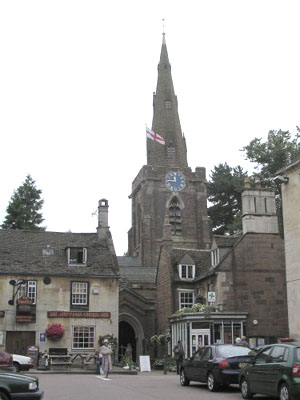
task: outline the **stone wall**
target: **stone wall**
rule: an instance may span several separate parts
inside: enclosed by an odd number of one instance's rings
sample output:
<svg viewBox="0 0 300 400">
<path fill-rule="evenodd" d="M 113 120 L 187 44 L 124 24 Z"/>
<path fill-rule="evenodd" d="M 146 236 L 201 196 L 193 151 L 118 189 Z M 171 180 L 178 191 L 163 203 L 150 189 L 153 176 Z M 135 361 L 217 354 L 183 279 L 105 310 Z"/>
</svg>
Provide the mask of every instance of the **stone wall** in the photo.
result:
<svg viewBox="0 0 300 400">
<path fill-rule="evenodd" d="M 249 313 L 247 323 L 247 336 L 283 337 L 288 335 L 287 301 L 286 296 L 285 264 L 284 253 L 284 241 L 276 234 L 253 234 L 247 233 L 243 238 L 221 264 L 218 270 L 217 280 L 216 284 L 217 288 L 217 304 L 224 311 L 241 311 Z"/>
<path fill-rule="evenodd" d="M 98 336 L 111 333 L 118 338 L 118 318 L 119 296 L 119 287 L 117 279 L 84 278 L 58 277 L 51 277 L 51 284 L 45 285 L 41 276 L 23 276 L 19 279 L 37 280 L 37 286 L 36 317 L 36 322 L 32 323 L 24 323 L 16 322 L 16 300 L 14 305 L 8 305 L 8 300 L 12 299 L 13 287 L 8 283 L 12 279 L 16 279 L 16 276 L 10 276 L 4 275 L 0 277 L 0 311 L 4 311 L 5 315 L 4 318 L 0 318 L 0 329 L 4 334 L 4 343 L 0 347 L 5 348 L 5 336 L 6 331 L 35 331 L 36 335 L 36 345 L 39 345 L 41 353 L 50 347 L 66 347 L 72 352 L 72 330 L 73 326 L 95 326 L 96 344 L 95 348 L 98 348 Z M 81 310 L 70 307 L 70 286 L 72 280 L 89 282 L 90 288 L 89 305 L 88 309 Z M 48 311 L 63 311 L 110 312 L 110 318 L 48 318 Z M 39 333 L 44 333 L 48 325 L 54 323 L 59 323 L 63 325 L 65 330 L 63 338 L 57 343 L 52 343 L 48 340 L 46 344 L 39 343 Z M 93 294 L 93 289 L 98 289 L 98 294 Z"/>
</svg>

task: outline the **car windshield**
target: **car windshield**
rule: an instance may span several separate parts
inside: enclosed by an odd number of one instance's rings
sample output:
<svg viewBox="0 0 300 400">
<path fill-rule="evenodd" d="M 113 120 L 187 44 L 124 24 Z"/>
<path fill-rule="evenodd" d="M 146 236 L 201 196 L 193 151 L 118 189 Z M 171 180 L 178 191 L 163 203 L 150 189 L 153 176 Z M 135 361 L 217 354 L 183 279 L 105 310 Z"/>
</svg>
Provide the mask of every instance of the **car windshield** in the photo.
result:
<svg viewBox="0 0 300 400">
<path fill-rule="evenodd" d="M 218 346 L 216 349 L 216 351 L 217 357 L 221 357 L 226 358 L 230 357 L 247 355 L 252 351 L 248 347 L 240 346 L 233 346 L 235 345 L 229 346 L 224 346 Z"/>
<path fill-rule="evenodd" d="M 295 350 L 295 360 L 296 362 L 300 362 L 300 347 L 297 347 Z"/>
</svg>

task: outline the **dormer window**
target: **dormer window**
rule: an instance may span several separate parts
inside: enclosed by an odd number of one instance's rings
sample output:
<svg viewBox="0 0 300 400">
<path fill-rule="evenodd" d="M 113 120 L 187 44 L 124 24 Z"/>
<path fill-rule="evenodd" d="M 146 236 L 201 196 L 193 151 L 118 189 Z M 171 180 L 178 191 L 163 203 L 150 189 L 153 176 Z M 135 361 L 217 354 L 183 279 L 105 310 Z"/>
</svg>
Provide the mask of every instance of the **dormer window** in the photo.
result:
<svg viewBox="0 0 300 400">
<path fill-rule="evenodd" d="M 68 265 L 86 265 L 87 259 L 87 249 L 82 247 L 71 247 L 69 248 L 68 249 Z"/>
<path fill-rule="evenodd" d="M 179 277 L 183 280 L 193 280 L 195 277 L 195 265 L 179 264 Z"/>
<path fill-rule="evenodd" d="M 213 267 L 217 265 L 219 262 L 219 250 L 218 248 L 211 251 L 211 262 Z"/>
</svg>

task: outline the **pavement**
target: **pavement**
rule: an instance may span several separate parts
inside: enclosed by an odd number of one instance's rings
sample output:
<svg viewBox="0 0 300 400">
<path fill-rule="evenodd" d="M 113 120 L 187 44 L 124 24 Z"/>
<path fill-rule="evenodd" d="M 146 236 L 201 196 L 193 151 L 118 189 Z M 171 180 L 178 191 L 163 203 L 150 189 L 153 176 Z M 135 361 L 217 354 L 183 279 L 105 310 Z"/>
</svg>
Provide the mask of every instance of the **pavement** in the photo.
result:
<svg viewBox="0 0 300 400">
<path fill-rule="evenodd" d="M 73 367 L 67 368 L 63 366 L 54 366 L 56 367 L 51 367 L 51 369 L 31 369 L 27 372 L 26 370 L 26 373 L 31 374 L 92 374 L 96 375 L 96 372 L 94 368 L 87 368 Z M 122 367 L 113 366 L 112 370 L 109 373 L 109 375 L 117 374 L 126 375 L 136 375 L 138 374 L 138 370 L 133 370 L 121 368 Z"/>
</svg>

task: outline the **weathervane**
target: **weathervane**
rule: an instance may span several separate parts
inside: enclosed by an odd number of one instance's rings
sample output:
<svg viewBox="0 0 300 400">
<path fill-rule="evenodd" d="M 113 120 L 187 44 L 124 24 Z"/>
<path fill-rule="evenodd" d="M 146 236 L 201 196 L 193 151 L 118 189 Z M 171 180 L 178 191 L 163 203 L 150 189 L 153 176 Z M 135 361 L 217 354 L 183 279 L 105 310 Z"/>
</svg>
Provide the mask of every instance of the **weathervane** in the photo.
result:
<svg viewBox="0 0 300 400">
<path fill-rule="evenodd" d="M 162 19 L 163 23 L 163 44 L 165 44 L 165 18 Z"/>
</svg>

